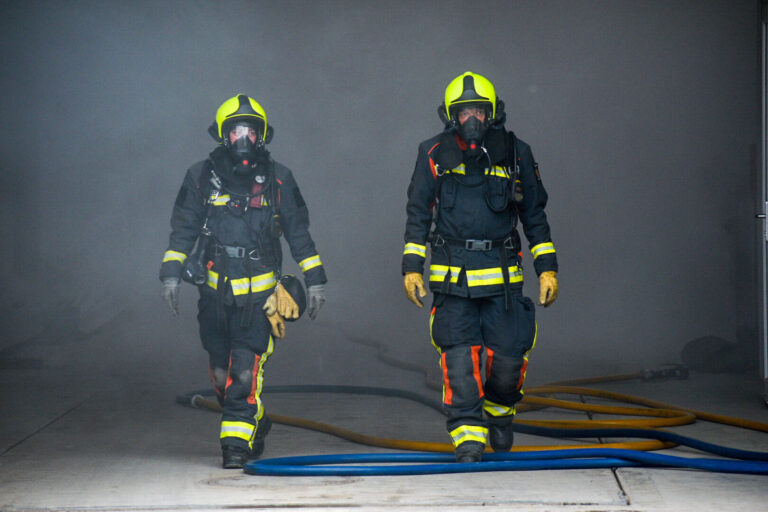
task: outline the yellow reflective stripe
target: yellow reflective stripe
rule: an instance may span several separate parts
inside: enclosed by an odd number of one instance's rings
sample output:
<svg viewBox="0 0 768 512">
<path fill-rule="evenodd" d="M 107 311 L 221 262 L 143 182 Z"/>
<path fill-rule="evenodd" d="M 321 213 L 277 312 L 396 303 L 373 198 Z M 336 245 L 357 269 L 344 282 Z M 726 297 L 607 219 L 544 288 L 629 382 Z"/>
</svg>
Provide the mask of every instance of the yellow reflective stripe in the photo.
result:
<svg viewBox="0 0 768 512">
<path fill-rule="evenodd" d="M 211 196 L 209 200 L 213 205 L 218 206 L 226 205 L 229 201 L 230 199 L 230 195 L 226 194 L 224 195 L 217 196 L 211 195 Z"/>
<path fill-rule="evenodd" d="M 531 252 L 533 256 L 534 260 L 538 257 L 544 254 L 554 253 L 556 252 L 553 243 L 549 242 L 545 242 L 537 245 L 531 248 Z"/>
<path fill-rule="evenodd" d="M 444 265 L 430 265 L 430 274 L 429 281 L 443 281 L 448 273 L 449 267 Z M 450 267 L 451 276 L 450 278 L 450 282 L 455 283 L 458 281 L 458 275 L 461 269 L 460 267 Z"/>
<path fill-rule="evenodd" d="M 488 429 L 484 427 L 476 426 L 463 425 L 450 432 L 450 435 L 453 441 L 454 446 L 457 446 L 462 443 L 468 441 L 476 441 L 485 444 L 488 434 Z"/>
<path fill-rule="evenodd" d="M 263 409 L 260 397 L 263 386 L 263 368 L 269 356 L 273 353 L 274 347 L 274 341 L 272 336 L 270 334 L 267 350 L 260 356 L 258 369 L 256 375 L 256 384 L 253 397 L 257 404 L 258 409 L 257 413 L 254 417 L 258 423 L 263 415 Z"/>
<path fill-rule="evenodd" d="M 466 271 L 467 286 L 471 287 L 493 285 L 505 283 L 504 282 L 501 266 L 497 268 L 470 270 Z M 442 265 L 430 265 L 430 281 L 436 281 L 443 282 L 448 272 L 448 266 Z M 509 283 L 518 283 L 523 281 L 523 272 L 521 268 L 515 265 L 508 267 L 509 279 Z M 457 283 L 459 273 L 462 268 L 453 266 L 449 268 L 451 273 L 450 283 Z"/>
<path fill-rule="evenodd" d="M 254 276 L 249 279 L 247 277 L 231 280 L 230 281 L 234 295 L 243 295 L 248 293 L 248 286 L 250 281 L 251 291 L 255 293 L 272 289 L 276 284 L 276 279 L 274 271 L 269 273 Z M 214 289 L 218 289 L 218 284 L 219 274 L 209 269 L 208 274 L 207 285 Z M 225 281 L 228 279 L 225 276 Z"/>
<path fill-rule="evenodd" d="M 207 273 L 207 280 L 206 284 L 210 287 L 214 289 L 214 290 L 217 289 L 218 281 L 219 274 L 209 269 Z M 226 276 L 225 279 L 226 281 Z"/>
<path fill-rule="evenodd" d="M 251 288 L 252 292 L 259 292 L 271 289 L 276 285 L 276 278 L 274 272 L 269 273 L 251 277 Z"/>
<path fill-rule="evenodd" d="M 406 243 L 403 255 L 404 254 L 414 254 L 423 258 L 426 258 L 426 246 L 414 243 Z"/>
<path fill-rule="evenodd" d="M 468 286 L 484 286 L 504 283 L 503 275 L 501 267 L 490 269 L 470 270 L 466 272 L 467 276 L 467 282 Z M 517 283 L 523 281 L 523 274 L 521 269 L 517 265 L 508 267 L 509 279 L 509 283 Z"/>
<path fill-rule="evenodd" d="M 488 169 L 485 170 L 485 175 L 490 175 L 509 179 L 510 175 L 509 171 L 504 167 L 495 165 Z M 466 168 L 464 164 L 460 164 L 458 167 L 448 170 L 445 172 L 455 174 L 466 175 Z"/>
<path fill-rule="evenodd" d="M 486 169 L 485 174 L 499 177 L 508 179 L 510 178 L 510 174 L 506 168 L 496 165 L 495 165 L 490 169 Z"/>
<path fill-rule="evenodd" d="M 483 407 L 484 411 L 490 415 L 495 417 L 499 417 L 514 416 L 516 412 L 515 408 L 498 404 L 485 398 Z"/>
<path fill-rule="evenodd" d="M 183 264 L 187 257 L 187 255 L 180 252 L 168 250 L 164 254 L 163 263 L 171 261 L 177 261 Z"/>
<path fill-rule="evenodd" d="M 435 343 L 433 336 L 433 326 L 435 315 L 435 308 L 433 308 L 430 314 L 429 327 L 429 331 L 431 343 L 437 351 L 440 356 L 438 360 L 438 366 L 442 369 L 442 351 L 440 347 Z M 442 403 L 445 403 L 445 386 L 443 382 L 442 389 Z M 441 383 L 442 381 L 442 370 L 441 372 Z"/>
<path fill-rule="evenodd" d="M 255 430 L 255 426 L 245 422 L 229 421 L 222 421 L 221 428 L 220 438 L 231 437 L 235 437 L 250 442 Z"/>
<path fill-rule="evenodd" d="M 314 255 L 299 262 L 298 264 L 302 271 L 305 272 L 311 269 L 322 265 L 319 255 Z"/>
</svg>

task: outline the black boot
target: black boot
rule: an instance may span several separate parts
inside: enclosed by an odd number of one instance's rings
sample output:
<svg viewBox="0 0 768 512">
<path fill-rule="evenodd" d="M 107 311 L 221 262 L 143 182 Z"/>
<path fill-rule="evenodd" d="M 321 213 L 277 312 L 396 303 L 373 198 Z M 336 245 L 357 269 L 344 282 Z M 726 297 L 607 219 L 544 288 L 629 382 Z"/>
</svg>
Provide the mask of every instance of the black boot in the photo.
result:
<svg viewBox="0 0 768 512">
<path fill-rule="evenodd" d="M 485 448 L 485 444 L 475 441 L 465 441 L 457 446 L 455 450 L 456 461 L 462 463 L 480 462 Z"/>
<path fill-rule="evenodd" d="M 513 444 L 513 431 L 511 422 L 503 424 L 497 424 L 491 423 L 489 426 L 489 438 L 492 449 L 496 452 L 508 452 Z"/>
<path fill-rule="evenodd" d="M 222 446 L 223 462 L 222 467 L 225 469 L 241 469 L 248 460 L 250 454 L 247 449 L 234 446 Z"/>
<path fill-rule="evenodd" d="M 264 445 L 264 440 L 272 426 L 272 422 L 265 414 L 258 423 L 256 434 L 253 443 L 250 455 L 250 459 L 256 459 L 263 453 L 265 444 Z"/>
</svg>

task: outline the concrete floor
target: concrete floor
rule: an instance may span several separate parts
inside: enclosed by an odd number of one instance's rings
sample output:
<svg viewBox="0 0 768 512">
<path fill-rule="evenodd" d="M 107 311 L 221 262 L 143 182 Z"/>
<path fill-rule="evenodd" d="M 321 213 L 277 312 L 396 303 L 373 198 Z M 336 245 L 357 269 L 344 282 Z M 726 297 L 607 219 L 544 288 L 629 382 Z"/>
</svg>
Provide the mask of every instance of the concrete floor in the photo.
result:
<svg viewBox="0 0 768 512">
<path fill-rule="evenodd" d="M 259 477 L 220 468 L 217 414 L 175 404 L 175 396 L 207 386 L 206 359 L 195 338 L 194 328 L 181 320 L 167 321 L 170 327 L 152 327 L 129 315 L 121 324 L 107 323 L 88 333 L 65 332 L 66 339 L 50 335 L 0 352 L 0 511 L 84 510 L 130 511 L 341 509 L 390 510 L 477 510 L 490 507 L 502 510 L 553 511 L 768 511 L 768 477 L 720 474 L 688 470 L 631 468 L 380 477 Z M 423 375 L 385 365 L 376 359 L 374 350 L 346 340 L 338 328 L 320 321 L 310 326 L 304 321 L 288 326 L 296 334 L 280 344 L 267 368 L 266 384 L 349 384 L 396 387 L 440 399 L 438 393 L 425 387 Z M 268 412 L 317 420 L 375 436 L 447 443 L 441 415 L 423 405 L 395 398 L 323 394 L 264 394 Z M 694 409 L 768 422 L 768 412 L 760 397 L 761 385 L 756 376 L 693 374 L 688 380 L 653 382 L 628 381 L 595 387 L 642 396 Z M 265 458 L 294 455 L 388 451 L 354 444 L 323 433 L 275 424 L 267 440 Z M 768 451 L 768 435 L 699 421 L 673 431 L 731 447 Z M 344 357 L 344 369 L 325 357 L 312 343 L 333 344 Z M 547 410 L 523 416 L 569 419 L 586 415 L 562 410 Z M 561 441 L 518 434 L 515 444 L 558 445 Z M 156 343 L 159 328 L 175 333 L 174 343 Z M 665 453 L 687 456 L 705 456 L 689 449 L 679 448 Z"/>
</svg>

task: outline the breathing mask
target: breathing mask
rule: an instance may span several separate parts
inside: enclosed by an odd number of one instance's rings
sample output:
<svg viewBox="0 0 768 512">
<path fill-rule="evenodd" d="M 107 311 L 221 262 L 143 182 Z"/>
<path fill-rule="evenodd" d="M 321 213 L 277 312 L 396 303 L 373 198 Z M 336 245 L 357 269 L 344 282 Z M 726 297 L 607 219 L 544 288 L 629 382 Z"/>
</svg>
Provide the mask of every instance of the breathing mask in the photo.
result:
<svg viewBox="0 0 768 512">
<path fill-rule="evenodd" d="M 224 144 L 227 148 L 234 164 L 233 173 L 237 175 L 252 175 L 265 157 L 264 142 L 261 136 L 262 130 L 256 123 L 244 122 L 237 122 L 226 127 L 224 135 Z"/>
</svg>

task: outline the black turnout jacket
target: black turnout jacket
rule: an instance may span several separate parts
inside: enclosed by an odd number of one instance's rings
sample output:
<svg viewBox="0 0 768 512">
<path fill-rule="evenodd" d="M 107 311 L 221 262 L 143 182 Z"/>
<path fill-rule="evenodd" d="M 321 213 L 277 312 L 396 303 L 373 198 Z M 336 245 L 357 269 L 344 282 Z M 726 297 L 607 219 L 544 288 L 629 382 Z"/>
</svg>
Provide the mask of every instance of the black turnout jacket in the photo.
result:
<svg viewBox="0 0 768 512">
<path fill-rule="evenodd" d="M 274 287 L 279 276 L 282 257 L 280 235 L 285 237 L 293 257 L 301 269 L 307 286 L 326 283 L 324 268 L 309 232 L 309 216 L 307 207 L 291 171 L 286 167 L 269 159 L 263 178 L 240 181 L 227 179 L 232 164 L 222 146 L 211 152 L 210 158 L 195 164 L 187 172 L 176 199 L 171 216 L 171 232 L 160 270 L 160 279 L 181 276 L 183 267 L 200 236 L 204 223 L 211 232 L 204 252 L 207 278 L 203 285 L 219 292 L 226 302 L 244 306 L 248 298 L 266 297 Z"/>
<path fill-rule="evenodd" d="M 479 297 L 503 294 L 506 287 L 522 287 L 523 275 L 521 264 L 522 254 L 517 226 L 519 219 L 528 242 L 537 276 L 546 271 L 558 271 L 557 258 L 545 212 L 547 196 L 530 146 L 500 126 L 494 126 L 487 132 L 484 143 L 485 150 L 478 158 L 466 156 L 466 143 L 453 131 L 448 130 L 421 143 L 408 191 L 407 216 L 402 271 L 423 273 L 428 241 L 431 248 L 429 283 L 431 291 L 466 297 Z"/>
</svg>

